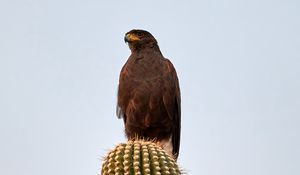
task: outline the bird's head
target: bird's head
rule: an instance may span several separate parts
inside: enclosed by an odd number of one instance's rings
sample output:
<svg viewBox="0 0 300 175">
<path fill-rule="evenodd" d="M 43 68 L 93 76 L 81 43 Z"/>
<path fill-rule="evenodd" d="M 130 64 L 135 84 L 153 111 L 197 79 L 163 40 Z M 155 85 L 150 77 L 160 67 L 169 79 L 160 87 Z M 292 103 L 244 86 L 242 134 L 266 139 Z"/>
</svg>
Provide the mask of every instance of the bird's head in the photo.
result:
<svg viewBox="0 0 300 175">
<path fill-rule="evenodd" d="M 150 32 L 143 30 L 138 29 L 134 29 L 126 33 L 124 39 L 126 43 L 128 43 L 131 50 L 137 50 L 148 46 L 150 47 L 154 47 L 152 46 L 157 45 L 157 41 L 156 40 Z"/>
</svg>

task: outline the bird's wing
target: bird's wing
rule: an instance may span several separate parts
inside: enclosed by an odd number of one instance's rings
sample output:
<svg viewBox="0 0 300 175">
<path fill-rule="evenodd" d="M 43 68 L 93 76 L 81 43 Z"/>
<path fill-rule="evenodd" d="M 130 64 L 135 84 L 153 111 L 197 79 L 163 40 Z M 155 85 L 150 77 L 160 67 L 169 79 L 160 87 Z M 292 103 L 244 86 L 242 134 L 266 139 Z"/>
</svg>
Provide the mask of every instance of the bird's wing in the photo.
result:
<svg viewBox="0 0 300 175">
<path fill-rule="evenodd" d="M 167 67 L 167 78 L 165 86 L 166 91 L 164 93 L 163 98 L 164 104 L 169 116 L 171 119 L 173 123 L 172 138 L 173 154 L 174 154 L 176 158 L 178 157 L 180 145 L 180 140 L 181 120 L 181 102 L 180 91 L 179 82 L 176 71 L 172 63 L 167 59 L 166 58 L 165 63 Z"/>
<path fill-rule="evenodd" d="M 124 105 L 124 101 L 126 101 L 126 95 L 125 97 L 123 92 L 120 91 L 124 88 L 120 87 L 123 85 L 121 83 L 123 82 L 126 75 L 127 74 L 126 67 L 127 64 L 125 64 L 122 68 L 120 73 L 119 80 L 118 90 L 117 99 L 116 114 L 118 118 L 123 118 L 125 123 L 126 117 L 124 115 L 124 111 L 122 111 L 121 106 Z"/>
</svg>

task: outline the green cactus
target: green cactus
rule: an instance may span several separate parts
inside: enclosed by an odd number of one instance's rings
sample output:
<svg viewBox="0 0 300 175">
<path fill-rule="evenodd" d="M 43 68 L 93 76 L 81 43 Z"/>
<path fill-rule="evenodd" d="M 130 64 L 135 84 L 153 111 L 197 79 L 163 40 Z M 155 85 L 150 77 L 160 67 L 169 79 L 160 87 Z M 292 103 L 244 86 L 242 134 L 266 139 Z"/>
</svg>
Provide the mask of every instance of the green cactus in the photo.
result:
<svg viewBox="0 0 300 175">
<path fill-rule="evenodd" d="M 122 143 L 118 145 L 111 151 L 108 154 L 104 159 L 102 166 L 101 175 L 162 175 L 177 175 L 181 173 L 174 159 L 170 156 L 160 147 L 153 142 L 149 141 L 141 140 L 136 140 L 134 141 L 128 141 L 126 144 Z"/>
</svg>

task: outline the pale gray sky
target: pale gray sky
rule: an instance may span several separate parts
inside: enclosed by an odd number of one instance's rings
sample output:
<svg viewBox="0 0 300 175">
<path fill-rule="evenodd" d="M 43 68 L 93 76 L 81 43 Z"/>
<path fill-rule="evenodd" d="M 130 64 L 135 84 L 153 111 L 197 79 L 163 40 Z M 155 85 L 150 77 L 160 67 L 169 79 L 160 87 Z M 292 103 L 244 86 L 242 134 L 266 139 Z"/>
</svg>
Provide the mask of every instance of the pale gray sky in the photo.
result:
<svg viewBox="0 0 300 175">
<path fill-rule="evenodd" d="M 191 175 L 300 175 L 300 169 L 300 19 L 300 1 L 292 0 L 283 1 L 265 0 L 241 1 L 236 0 L 222 1 L 207 0 L 203 1 L 155 1 L 45 0 L 0 0 L 0 175 L 96 175 L 100 169 L 101 157 L 117 143 L 125 141 L 122 120 L 118 120 L 115 114 L 116 96 L 119 72 L 131 52 L 123 41 L 124 33 L 134 28 L 146 29 L 155 36 L 165 57 L 169 58 L 177 69 L 182 92 L 182 138 L 180 156 L 178 163 Z"/>
</svg>

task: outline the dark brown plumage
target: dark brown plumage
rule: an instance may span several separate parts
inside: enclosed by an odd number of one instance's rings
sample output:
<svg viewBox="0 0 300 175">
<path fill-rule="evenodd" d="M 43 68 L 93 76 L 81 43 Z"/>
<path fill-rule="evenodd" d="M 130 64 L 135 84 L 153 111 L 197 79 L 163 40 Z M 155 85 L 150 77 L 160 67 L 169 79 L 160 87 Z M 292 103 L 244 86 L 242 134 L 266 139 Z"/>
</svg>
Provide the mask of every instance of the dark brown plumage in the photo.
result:
<svg viewBox="0 0 300 175">
<path fill-rule="evenodd" d="M 120 74 L 118 94 L 117 113 L 119 118 L 123 117 L 125 128 L 125 133 L 128 139 L 133 139 L 137 136 L 152 139 L 156 139 L 161 146 L 168 151 L 173 154 L 176 159 L 179 153 L 181 120 L 180 94 L 179 83 L 175 69 L 170 61 L 163 57 L 156 40 L 149 32 L 142 30 L 131 30 L 125 34 L 125 42 L 128 42 L 131 53 L 126 63 L 123 67 Z"/>
</svg>

